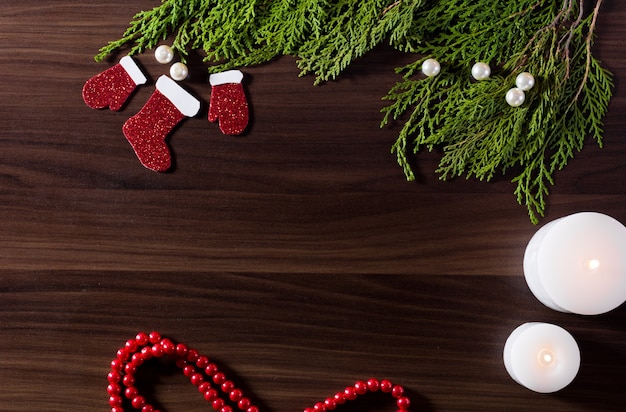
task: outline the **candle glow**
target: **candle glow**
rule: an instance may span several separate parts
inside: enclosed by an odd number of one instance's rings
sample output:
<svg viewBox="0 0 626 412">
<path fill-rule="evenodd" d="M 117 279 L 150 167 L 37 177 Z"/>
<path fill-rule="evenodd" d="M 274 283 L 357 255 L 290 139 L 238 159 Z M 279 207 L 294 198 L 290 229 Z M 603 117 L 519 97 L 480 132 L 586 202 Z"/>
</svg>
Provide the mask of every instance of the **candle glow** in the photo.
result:
<svg viewBox="0 0 626 412">
<path fill-rule="evenodd" d="M 546 348 L 539 350 L 538 357 L 538 361 L 541 366 L 548 367 L 550 366 L 555 362 L 555 358 L 554 354 L 551 349 Z"/>
</svg>

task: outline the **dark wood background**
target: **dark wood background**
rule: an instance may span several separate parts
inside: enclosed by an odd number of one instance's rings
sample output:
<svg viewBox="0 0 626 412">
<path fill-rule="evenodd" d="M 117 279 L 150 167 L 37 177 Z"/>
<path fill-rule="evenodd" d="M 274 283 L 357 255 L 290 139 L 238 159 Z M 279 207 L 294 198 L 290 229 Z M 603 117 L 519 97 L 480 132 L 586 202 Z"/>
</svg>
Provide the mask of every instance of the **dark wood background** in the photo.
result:
<svg viewBox="0 0 626 412">
<path fill-rule="evenodd" d="M 416 159 L 420 182 L 407 183 L 390 150 L 399 126 L 379 129 L 381 98 L 398 79 L 392 70 L 413 58 L 381 47 L 354 64 L 336 81 L 315 88 L 310 77 L 299 78 L 293 58 L 285 57 L 269 64 L 244 70 L 253 118 L 247 135 L 229 138 L 203 116 L 186 120 L 169 139 L 176 163 L 171 173 L 155 174 L 140 165 L 120 130 L 125 120 L 138 111 L 153 91 L 153 85 L 139 89 L 122 112 L 91 110 L 80 98 L 83 82 L 113 64 L 92 61 L 99 47 L 120 36 L 135 12 L 155 6 L 158 1 L 24 1 L 3 3 L 0 20 L 0 411 L 107 411 L 106 375 L 117 348 L 140 331 L 156 330 L 211 356 L 254 396 L 263 411 L 299 411 L 364 377 L 387 377 L 407 387 L 416 411 L 623 411 L 626 382 L 626 308 L 600 316 L 586 317 L 558 313 L 539 304 L 526 286 L 522 271 L 523 248 L 537 229 L 514 199 L 510 175 L 490 184 L 463 180 L 442 183 L 434 172 L 439 155 L 423 152 Z M 625 75 L 626 2 L 614 0 L 603 4 L 595 52 L 616 76 L 615 96 L 606 119 L 605 147 L 600 149 L 591 141 L 556 178 L 543 223 L 577 211 L 596 210 L 626 222 Z M 504 368 L 501 355 L 505 339 L 514 328 L 527 321 L 551 321 L 571 331 L 582 349 L 582 367 L 575 381 L 563 391 L 549 395 L 536 394 L 511 381 Z M 211 410 L 183 376 L 164 369 L 148 386 L 167 412 Z M 203 65 L 195 62 L 187 86 L 206 103 L 211 93 Z M 148 54 L 138 56 L 153 80 L 167 70 Z M 384 403 L 373 409 L 394 410 L 392 402 Z"/>
</svg>

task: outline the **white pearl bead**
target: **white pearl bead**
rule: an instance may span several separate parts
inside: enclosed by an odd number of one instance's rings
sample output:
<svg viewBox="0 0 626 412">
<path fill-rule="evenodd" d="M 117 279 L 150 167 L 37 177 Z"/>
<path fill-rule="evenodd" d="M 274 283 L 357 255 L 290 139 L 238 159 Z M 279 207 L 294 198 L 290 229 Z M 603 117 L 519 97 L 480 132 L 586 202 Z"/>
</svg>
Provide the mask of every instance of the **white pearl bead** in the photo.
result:
<svg viewBox="0 0 626 412">
<path fill-rule="evenodd" d="M 508 104 L 513 107 L 518 107 L 522 105 L 524 103 L 525 99 L 525 95 L 524 91 L 519 88 L 511 88 L 506 94 L 505 98 Z"/>
<path fill-rule="evenodd" d="M 173 59 L 174 57 L 174 53 L 171 47 L 170 47 L 166 45 L 160 45 L 155 51 L 155 58 L 158 62 L 162 64 L 166 64 L 170 63 Z"/>
<path fill-rule="evenodd" d="M 436 60 L 431 58 L 424 61 L 421 68 L 423 74 L 429 77 L 435 76 L 439 73 L 441 68 L 440 63 Z"/>
<path fill-rule="evenodd" d="M 486 63 L 482 62 L 478 62 L 473 65 L 471 72 L 473 78 L 480 81 L 480 80 L 484 80 L 490 77 L 491 71 L 490 66 Z"/>
<path fill-rule="evenodd" d="M 531 89 L 535 84 L 535 79 L 533 75 L 527 72 L 523 72 L 518 75 L 516 79 L 516 86 L 520 89 L 524 91 L 527 91 Z"/>
<path fill-rule="evenodd" d="M 180 81 L 185 80 L 188 76 L 189 73 L 186 65 L 180 62 L 176 62 L 178 63 L 173 64 L 170 69 L 170 76 L 175 80 Z"/>
</svg>

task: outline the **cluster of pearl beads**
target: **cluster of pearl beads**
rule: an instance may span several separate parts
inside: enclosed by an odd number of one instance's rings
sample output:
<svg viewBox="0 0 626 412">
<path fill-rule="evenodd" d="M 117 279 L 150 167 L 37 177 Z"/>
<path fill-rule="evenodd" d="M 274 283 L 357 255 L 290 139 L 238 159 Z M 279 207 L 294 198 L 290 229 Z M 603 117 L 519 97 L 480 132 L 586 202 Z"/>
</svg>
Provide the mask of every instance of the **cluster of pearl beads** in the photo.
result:
<svg viewBox="0 0 626 412">
<path fill-rule="evenodd" d="M 169 46 L 165 45 L 161 45 L 156 48 L 155 53 L 155 58 L 159 63 L 164 64 L 168 64 L 173 61 L 174 57 L 174 53 L 173 49 Z M 189 73 L 187 66 L 183 62 L 178 62 L 173 64 L 170 68 L 170 76 L 175 80 L 180 81 L 184 80 L 188 77 Z"/>
<path fill-rule="evenodd" d="M 519 74 L 516 78 L 516 87 L 510 89 L 506 94 L 505 98 L 508 104 L 513 107 L 519 107 L 524 103 L 525 99 L 525 92 L 533 88 L 535 84 L 535 79 L 532 73 L 524 72 Z"/>
<path fill-rule="evenodd" d="M 259 412 L 258 408 L 243 393 L 208 357 L 182 343 L 177 344 L 156 332 L 139 332 L 135 338 L 127 341 L 124 346 L 117 351 L 116 358 L 111 361 L 111 370 L 107 377 L 109 383 L 107 387 L 111 412 L 124 412 L 124 402 L 129 402 L 132 407 L 143 412 L 161 412 L 149 403 L 139 392 L 136 386 L 136 373 L 138 368 L 149 359 L 168 356 L 174 359 L 177 366 L 182 369 L 183 373 L 211 405 L 216 412 L 233 412 L 237 409 L 243 412 Z M 372 378 L 366 381 L 359 381 L 312 407 L 304 409 L 304 412 L 322 412 L 333 411 L 336 407 L 370 392 L 388 393 L 396 400 L 396 404 L 401 412 L 408 411 L 411 402 L 405 394 L 404 388 L 386 379 L 380 380 Z"/>
<path fill-rule="evenodd" d="M 486 63 L 482 62 L 478 62 L 474 64 L 471 70 L 472 77 L 477 80 L 484 80 L 489 78 L 491 74 L 491 70 L 490 66 Z M 422 73 L 428 77 L 433 77 L 439 74 L 441 70 L 441 65 L 436 59 L 430 58 L 423 62 L 421 67 Z"/>
<path fill-rule="evenodd" d="M 534 77 L 531 73 L 523 72 L 518 75 L 516 79 L 516 87 L 512 88 L 506 93 L 505 98 L 506 102 L 513 107 L 519 107 L 525 102 L 525 92 L 534 87 L 535 83 Z M 476 62 L 471 69 L 471 74 L 474 79 L 478 81 L 485 80 L 489 78 L 491 74 L 491 68 L 487 63 L 481 62 Z M 421 69 L 423 74 L 429 77 L 437 76 L 440 73 L 441 67 L 440 63 L 434 59 L 430 58 L 423 61 Z"/>
</svg>

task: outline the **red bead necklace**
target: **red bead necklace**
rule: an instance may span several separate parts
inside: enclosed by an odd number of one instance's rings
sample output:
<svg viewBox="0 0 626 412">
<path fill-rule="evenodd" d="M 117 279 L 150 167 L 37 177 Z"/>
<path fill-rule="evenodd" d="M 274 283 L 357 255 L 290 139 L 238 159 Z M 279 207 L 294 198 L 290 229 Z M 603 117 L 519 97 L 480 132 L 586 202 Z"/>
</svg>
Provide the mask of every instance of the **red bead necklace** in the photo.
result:
<svg viewBox="0 0 626 412">
<path fill-rule="evenodd" d="M 124 402 L 129 402 L 132 407 L 143 412 L 161 412 L 146 401 L 135 385 L 137 369 L 147 360 L 167 356 L 172 358 L 183 373 L 211 405 L 216 412 L 233 412 L 237 409 L 242 412 L 259 412 L 259 410 L 243 392 L 207 357 L 183 343 L 175 343 L 170 339 L 162 336 L 157 332 L 146 333 L 141 331 L 134 339 L 130 339 L 117 352 L 116 358 L 111 362 L 111 371 L 108 375 L 108 384 L 109 403 L 112 412 L 124 412 Z M 332 411 L 338 406 L 368 393 L 380 391 L 391 395 L 395 400 L 400 412 L 408 411 L 410 400 L 404 393 L 403 387 L 385 379 L 380 380 L 372 378 L 365 381 L 359 381 L 323 401 L 305 409 L 304 412 L 323 412 Z"/>
</svg>

